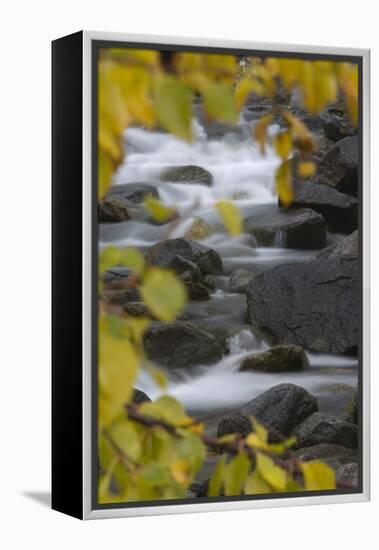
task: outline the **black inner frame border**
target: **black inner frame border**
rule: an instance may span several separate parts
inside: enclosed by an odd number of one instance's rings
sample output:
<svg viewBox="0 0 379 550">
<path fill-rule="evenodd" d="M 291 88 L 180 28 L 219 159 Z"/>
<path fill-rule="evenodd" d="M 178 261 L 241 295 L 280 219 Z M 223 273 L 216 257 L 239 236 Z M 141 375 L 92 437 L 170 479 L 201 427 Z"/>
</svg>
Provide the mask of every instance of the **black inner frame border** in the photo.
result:
<svg viewBox="0 0 379 550">
<path fill-rule="evenodd" d="M 91 247 L 92 251 L 91 297 L 92 309 L 91 344 L 92 359 L 91 370 L 91 428 L 92 432 L 91 443 L 91 510 L 98 510 L 183 505 L 183 513 L 187 504 L 195 504 L 199 505 L 208 503 L 271 500 L 277 500 L 288 498 L 358 494 L 363 493 L 363 373 L 362 369 L 363 353 L 363 182 L 363 56 L 357 56 L 291 52 L 268 50 L 206 46 L 165 44 L 107 40 L 91 40 L 91 135 L 92 203 L 91 207 L 92 221 Z M 144 50 L 183 52 L 196 52 L 245 56 L 288 58 L 315 60 L 325 60 L 356 63 L 358 67 L 358 136 L 359 148 L 358 191 L 359 289 L 361 299 L 359 310 L 358 376 L 358 487 L 353 489 L 344 489 L 272 493 L 259 495 L 244 495 L 161 500 L 147 500 L 131 502 L 103 504 L 98 504 L 98 462 L 97 458 L 98 440 L 98 306 L 97 302 L 98 248 L 97 197 L 98 153 L 98 68 L 99 52 L 100 48 L 132 48 Z"/>
</svg>

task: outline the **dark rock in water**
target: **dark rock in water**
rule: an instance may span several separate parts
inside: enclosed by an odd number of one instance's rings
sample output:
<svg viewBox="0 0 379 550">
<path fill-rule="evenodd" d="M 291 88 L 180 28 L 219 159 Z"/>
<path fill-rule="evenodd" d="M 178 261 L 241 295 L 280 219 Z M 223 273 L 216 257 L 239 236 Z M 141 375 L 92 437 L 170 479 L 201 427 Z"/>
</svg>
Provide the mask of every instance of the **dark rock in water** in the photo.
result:
<svg viewBox="0 0 379 550">
<path fill-rule="evenodd" d="M 150 249 L 147 256 L 147 261 L 152 265 L 158 265 L 162 267 L 174 267 L 172 262 L 176 261 L 176 257 L 179 256 L 197 265 L 203 275 L 214 274 L 218 274 L 222 272 L 222 260 L 220 255 L 212 249 L 197 242 L 182 238 L 178 238 L 159 242 Z"/>
<path fill-rule="evenodd" d="M 346 464 L 342 465 L 337 471 L 336 477 L 337 483 L 339 483 L 353 487 L 358 487 L 359 477 L 359 468 L 357 463 L 353 462 Z"/>
<path fill-rule="evenodd" d="M 346 420 L 355 424 L 358 424 L 358 420 L 359 402 L 358 390 L 356 389 L 354 392 L 352 397 L 350 401 L 347 406 L 347 409 Z"/>
<path fill-rule="evenodd" d="M 280 384 L 271 388 L 248 403 L 240 410 L 241 414 L 249 417 L 254 416 L 266 426 L 278 431 L 284 435 L 288 435 L 294 427 L 318 410 L 318 404 L 316 398 L 307 392 L 305 389 L 293 384 Z"/>
<path fill-rule="evenodd" d="M 192 282 L 201 281 L 203 277 L 200 269 L 197 264 L 190 260 L 180 255 L 176 255 L 169 261 L 166 267 L 175 271 L 176 275 L 177 273 L 184 282 Z"/>
<path fill-rule="evenodd" d="M 359 249 L 359 236 L 358 229 L 351 234 L 336 244 L 328 247 L 318 254 L 317 258 L 321 259 L 325 259 L 348 255 L 351 256 L 358 257 Z"/>
<path fill-rule="evenodd" d="M 236 293 L 244 293 L 247 286 L 255 274 L 244 270 L 237 270 L 232 273 L 230 280 L 230 291 Z"/>
<path fill-rule="evenodd" d="M 144 337 L 144 344 L 145 350 L 149 358 L 161 365 L 171 368 L 175 368 L 188 367 L 215 363 L 221 359 L 223 355 L 223 351 L 216 338 L 209 333 L 188 322 L 175 322 L 170 324 L 152 323 L 148 329 Z"/>
<path fill-rule="evenodd" d="M 329 443 L 321 443 L 312 446 L 298 449 L 293 452 L 296 457 L 304 461 L 314 460 L 321 459 L 330 458 L 334 458 L 338 460 L 338 461 L 347 459 L 348 457 L 352 457 L 353 453 L 352 449 L 340 445 Z"/>
<path fill-rule="evenodd" d="M 209 290 L 204 284 L 197 282 L 187 282 L 189 283 L 185 283 L 186 288 L 188 292 L 188 296 L 190 300 L 195 300 L 193 301 L 202 300 L 206 300 L 210 299 L 210 295 Z"/>
<path fill-rule="evenodd" d="M 213 182 L 213 178 L 209 171 L 199 166 L 193 165 L 185 165 L 181 166 L 176 166 L 165 169 L 161 174 L 159 178 L 163 181 L 177 183 L 199 183 L 204 185 L 211 186 Z"/>
<path fill-rule="evenodd" d="M 113 304 L 123 306 L 130 302 L 139 302 L 141 299 L 139 292 L 137 288 L 129 288 L 131 289 L 124 290 L 120 289 L 104 290 L 101 297 L 105 300 Z"/>
<path fill-rule="evenodd" d="M 318 249 L 323 248 L 326 244 L 326 228 L 324 219 L 321 215 L 309 209 L 283 209 L 278 206 L 272 205 L 266 205 L 259 208 L 252 216 L 245 219 L 244 224 L 245 231 L 254 235 L 260 245 L 267 246 L 275 245 L 286 248 L 307 249 Z"/>
<path fill-rule="evenodd" d="M 248 417 L 240 414 L 232 414 L 222 418 L 218 425 L 217 432 L 217 437 L 221 437 L 225 435 L 232 434 L 239 434 L 243 437 L 246 437 L 252 430 L 252 426 L 250 421 Z"/>
<path fill-rule="evenodd" d="M 356 425 L 324 413 L 316 412 L 307 418 L 293 431 L 293 435 L 297 438 L 297 447 L 307 447 L 323 443 L 331 443 L 354 449 L 358 446 L 358 434 Z"/>
<path fill-rule="evenodd" d="M 136 404 L 138 404 L 146 402 L 151 402 L 151 399 L 148 397 L 146 393 L 141 390 L 137 389 L 134 389 L 133 391 L 132 402 Z"/>
<path fill-rule="evenodd" d="M 216 284 L 215 277 L 211 275 L 204 276 L 203 283 L 210 291 L 214 291 L 216 287 Z"/>
<path fill-rule="evenodd" d="M 196 495 L 196 497 L 207 497 L 208 493 L 209 479 L 205 479 L 205 480 L 193 482 L 190 487 L 190 491 Z"/>
<path fill-rule="evenodd" d="M 321 160 L 316 173 L 314 177 L 314 181 L 333 187 L 340 192 L 356 196 L 358 189 L 358 181 L 359 145 L 358 136 L 344 138 L 336 143 L 326 154 Z"/>
<path fill-rule="evenodd" d="M 155 318 L 153 314 L 152 314 L 147 306 L 144 302 L 127 302 L 123 307 L 123 311 L 132 317 L 147 317 L 154 320 Z"/>
<path fill-rule="evenodd" d="M 239 369 L 241 371 L 248 371 L 253 370 L 270 373 L 296 371 L 303 370 L 309 363 L 306 354 L 301 346 L 293 345 L 280 345 L 266 351 L 253 354 L 245 358 L 242 362 Z"/>
<path fill-rule="evenodd" d="M 324 111 L 321 115 L 321 123 L 324 134 L 329 139 L 335 142 L 347 137 L 355 135 L 357 132 L 357 128 L 352 123 L 345 105 L 341 100 L 335 105 L 331 105 L 327 108 Z"/>
<path fill-rule="evenodd" d="M 153 186 L 148 183 L 142 182 L 135 183 L 130 183 L 115 185 L 110 188 L 106 196 L 116 196 L 127 202 L 130 202 L 138 204 L 143 202 L 144 197 L 147 195 L 151 195 L 157 199 L 159 199 L 159 192 L 157 188 Z"/>
<path fill-rule="evenodd" d="M 290 208 L 309 208 L 317 212 L 322 215 L 331 231 L 350 233 L 356 229 L 358 224 L 358 200 L 355 198 L 340 192 L 327 185 L 313 183 L 311 182 L 294 182 L 293 187 L 294 193 L 294 197 Z"/>
<path fill-rule="evenodd" d="M 125 203 L 122 199 L 115 195 L 109 195 L 104 198 L 98 205 L 98 223 L 113 223 L 126 221 L 131 219 L 132 217 L 129 209 Z"/>
<path fill-rule="evenodd" d="M 297 344 L 306 349 L 318 352 L 339 353 L 350 351 L 358 344 L 359 310 L 359 264 L 358 259 L 348 256 L 322 260 L 318 259 L 304 263 L 283 264 L 267 270 L 255 276 L 246 289 L 248 311 L 247 316 L 250 324 L 268 336 L 276 344 Z"/>
<path fill-rule="evenodd" d="M 114 282 L 119 281 L 130 276 L 132 272 L 129 268 L 122 266 L 114 266 L 106 271 L 103 276 L 103 281 L 106 285 Z"/>
</svg>

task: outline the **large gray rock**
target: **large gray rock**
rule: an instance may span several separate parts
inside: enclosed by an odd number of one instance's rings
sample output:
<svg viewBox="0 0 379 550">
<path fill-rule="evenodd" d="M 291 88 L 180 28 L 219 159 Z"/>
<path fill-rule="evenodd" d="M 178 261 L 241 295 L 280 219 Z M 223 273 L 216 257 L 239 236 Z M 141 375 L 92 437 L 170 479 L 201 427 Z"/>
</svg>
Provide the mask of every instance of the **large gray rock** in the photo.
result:
<svg viewBox="0 0 379 550">
<path fill-rule="evenodd" d="M 251 217 L 247 217 L 244 222 L 244 231 L 253 234 L 259 244 L 266 246 L 278 245 L 285 248 L 308 249 L 318 249 L 323 248 L 326 244 L 326 229 L 325 222 L 322 216 L 314 211 L 309 209 L 283 209 L 275 205 L 265 205 L 257 209 Z"/>
<path fill-rule="evenodd" d="M 159 200 L 159 192 L 157 188 L 150 184 L 145 182 L 138 182 L 134 183 L 119 184 L 113 186 L 108 190 L 107 196 L 116 196 L 129 203 L 129 202 L 138 204 L 143 202 L 144 197 L 147 195 L 151 195 Z"/>
<path fill-rule="evenodd" d="M 356 425 L 324 413 L 316 412 L 303 421 L 300 425 L 296 427 L 293 433 L 297 440 L 296 447 L 308 447 L 323 443 L 331 443 L 354 449 L 358 446 L 358 433 Z"/>
<path fill-rule="evenodd" d="M 330 443 L 320 443 L 309 447 L 301 448 L 293 451 L 295 456 L 304 461 L 323 459 L 330 458 L 334 458 L 339 461 L 344 460 L 350 460 L 353 455 L 353 450 L 344 446 Z"/>
<path fill-rule="evenodd" d="M 132 218 L 131 212 L 124 200 L 116 195 L 110 195 L 102 199 L 98 205 L 98 223 L 114 223 L 126 221 Z"/>
<path fill-rule="evenodd" d="M 217 432 L 217 437 L 221 437 L 225 435 L 232 434 L 239 434 L 243 437 L 246 437 L 252 430 L 252 425 L 248 417 L 240 414 L 232 414 L 226 416 L 222 418 L 218 425 Z"/>
<path fill-rule="evenodd" d="M 345 256 L 345 255 L 358 257 L 359 249 L 359 236 L 358 229 L 352 233 L 336 244 L 328 247 L 322 251 L 318 254 L 318 258 L 322 259 L 335 258 L 333 257 Z"/>
<path fill-rule="evenodd" d="M 170 368 L 190 367 L 205 364 L 211 364 L 220 360 L 223 355 L 223 351 L 219 343 L 215 337 L 209 333 L 188 322 L 175 322 L 170 324 L 152 323 L 145 334 L 144 339 L 144 347 L 148 357 L 153 361 L 163 366 Z"/>
<path fill-rule="evenodd" d="M 193 165 L 185 165 L 181 166 L 176 166 L 165 169 L 161 174 L 159 178 L 163 181 L 175 183 L 199 183 L 204 185 L 211 186 L 213 182 L 213 178 L 209 171 L 199 166 Z"/>
<path fill-rule="evenodd" d="M 177 262 L 177 257 L 180 257 L 187 261 L 193 262 L 200 270 L 203 275 L 218 274 L 222 272 L 222 261 L 221 257 L 217 252 L 210 248 L 188 239 L 178 238 L 159 242 L 150 249 L 147 255 L 147 261 L 152 265 L 158 265 L 161 267 L 169 267 L 176 270 L 175 266 Z"/>
<path fill-rule="evenodd" d="M 342 465 L 337 471 L 336 477 L 337 483 L 343 484 L 345 486 L 358 487 L 359 477 L 359 468 L 357 463 L 353 462 L 346 464 Z"/>
<path fill-rule="evenodd" d="M 358 191 L 358 175 L 359 153 L 359 145 L 358 136 L 346 137 L 336 143 L 326 154 L 321 160 L 314 178 L 316 182 L 331 186 L 341 192 L 356 196 Z"/>
<path fill-rule="evenodd" d="M 266 351 L 253 354 L 243 359 L 239 369 L 241 371 L 248 371 L 253 370 L 270 373 L 296 371 L 303 370 L 309 363 L 306 354 L 301 346 L 293 345 L 281 345 L 272 348 Z"/>
<path fill-rule="evenodd" d="M 310 182 L 300 182 L 298 181 L 293 183 L 294 197 L 290 208 L 309 208 L 317 212 L 322 215 L 331 231 L 350 233 L 356 229 L 358 224 L 358 200 L 346 194 L 341 193 L 329 186 Z"/>
<path fill-rule="evenodd" d="M 247 316 L 251 325 L 264 333 L 276 344 L 296 344 L 313 351 L 339 353 L 352 350 L 357 346 L 359 339 L 359 264 L 358 259 L 348 256 L 321 260 L 314 260 L 309 262 L 285 264 L 269 269 L 254 277 L 246 289 L 248 311 Z"/>
<path fill-rule="evenodd" d="M 293 384 L 280 384 L 271 388 L 248 403 L 240 410 L 241 414 L 248 417 L 254 416 L 265 425 L 274 429 L 284 435 L 288 435 L 293 428 L 313 413 L 318 411 L 318 404 L 316 398 L 307 392 L 305 389 Z"/>
</svg>

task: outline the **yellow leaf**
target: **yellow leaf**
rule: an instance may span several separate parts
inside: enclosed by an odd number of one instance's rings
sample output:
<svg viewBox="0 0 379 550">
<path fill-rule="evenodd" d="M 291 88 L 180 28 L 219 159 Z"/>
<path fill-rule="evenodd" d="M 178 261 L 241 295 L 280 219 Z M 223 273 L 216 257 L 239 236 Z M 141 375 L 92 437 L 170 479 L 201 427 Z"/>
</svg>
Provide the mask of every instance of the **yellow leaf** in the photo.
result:
<svg viewBox="0 0 379 550">
<path fill-rule="evenodd" d="M 289 206 L 293 200 L 292 176 L 291 171 L 291 163 L 288 161 L 284 161 L 279 167 L 276 172 L 275 178 L 276 182 L 276 189 L 280 199 L 281 203 L 285 206 Z"/>
<path fill-rule="evenodd" d="M 257 469 L 265 481 L 275 489 L 278 490 L 284 490 L 286 486 L 287 480 L 287 476 L 286 471 L 279 466 L 275 464 L 273 460 L 269 457 L 263 453 L 257 452 Z"/>
<path fill-rule="evenodd" d="M 240 235 L 242 231 L 242 225 L 243 225 L 241 213 L 239 209 L 233 202 L 224 200 L 218 200 L 215 205 L 222 219 L 224 224 L 231 235 L 236 236 Z"/>
<path fill-rule="evenodd" d="M 129 268 L 136 273 L 141 274 L 144 268 L 144 257 L 137 249 L 129 247 L 123 248 L 119 248 L 111 245 L 104 248 L 101 253 L 99 259 L 99 270 L 101 273 L 113 267 L 123 265 Z"/>
<path fill-rule="evenodd" d="M 165 222 L 171 219 L 176 215 L 176 211 L 172 208 L 163 204 L 157 199 L 150 194 L 149 194 L 144 197 L 143 205 L 145 209 L 150 215 L 154 220 L 160 222 L 160 223 Z"/>
<path fill-rule="evenodd" d="M 293 143 L 292 142 L 292 136 L 291 131 L 287 130 L 276 133 L 273 139 L 273 144 L 278 155 L 282 160 L 286 160 L 289 156 L 292 150 Z"/>
<path fill-rule="evenodd" d="M 267 131 L 269 126 L 273 119 L 273 115 L 269 113 L 264 115 L 260 118 L 255 126 L 253 131 L 255 139 L 258 141 L 262 154 L 265 154 L 265 148 L 267 140 Z"/>
<path fill-rule="evenodd" d="M 269 445 L 264 441 L 255 433 L 250 433 L 246 438 L 245 440 L 248 445 L 253 448 L 256 448 L 264 450 L 268 450 Z"/>
<path fill-rule="evenodd" d="M 158 74 L 155 80 L 154 95 L 155 107 L 157 116 L 160 123 L 165 129 L 182 139 L 188 141 L 192 141 L 192 128 L 191 124 L 192 106 L 192 93 L 190 89 L 173 76 Z"/>
<path fill-rule="evenodd" d="M 168 270 L 157 268 L 151 268 L 145 275 L 143 283 L 140 287 L 140 292 L 145 302 L 155 317 L 167 322 L 171 322 L 175 320 L 177 316 L 184 309 L 187 299 L 187 295 L 185 287 L 181 280 L 177 278 L 175 274 Z"/>
<path fill-rule="evenodd" d="M 242 78 L 237 85 L 234 94 L 237 109 L 241 109 L 250 93 L 254 93 L 262 97 L 265 93 L 265 86 L 256 78 L 250 77 L 252 78 Z"/>
<path fill-rule="evenodd" d="M 308 178 L 313 176 L 316 170 L 316 166 L 314 161 L 308 160 L 300 160 L 298 163 L 297 168 L 297 172 L 300 178 Z"/>
<path fill-rule="evenodd" d="M 187 487 L 191 480 L 191 470 L 190 466 L 186 460 L 180 459 L 171 464 L 170 464 L 169 468 L 172 475 L 176 482 L 185 487 Z"/>
<path fill-rule="evenodd" d="M 98 198 L 101 199 L 107 192 L 111 182 L 111 178 L 115 168 L 115 164 L 111 157 L 104 149 L 100 149 L 98 156 Z"/>
<path fill-rule="evenodd" d="M 288 89 L 299 80 L 300 73 L 302 65 L 302 61 L 295 59 L 278 59 L 278 69 L 284 86 Z"/>
<path fill-rule="evenodd" d="M 303 473 L 305 486 L 305 490 L 327 490 L 336 488 L 335 472 L 331 467 L 324 463 L 319 461 L 312 461 L 310 462 L 305 462 L 301 463 L 301 468 Z"/>
<path fill-rule="evenodd" d="M 225 467 L 223 478 L 224 480 L 224 490 L 226 496 L 232 496 L 241 494 L 242 488 L 246 480 L 251 465 L 249 459 L 245 453 L 241 452 L 233 458 L 228 463 Z"/>
<path fill-rule="evenodd" d="M 167 376 L 165 372 L 161 369 L 152 364 L 153 363 L 148 362 L 145 366 L 146 369 L 158 386 L 164 389 L 167 387 Z"/>
</svg>

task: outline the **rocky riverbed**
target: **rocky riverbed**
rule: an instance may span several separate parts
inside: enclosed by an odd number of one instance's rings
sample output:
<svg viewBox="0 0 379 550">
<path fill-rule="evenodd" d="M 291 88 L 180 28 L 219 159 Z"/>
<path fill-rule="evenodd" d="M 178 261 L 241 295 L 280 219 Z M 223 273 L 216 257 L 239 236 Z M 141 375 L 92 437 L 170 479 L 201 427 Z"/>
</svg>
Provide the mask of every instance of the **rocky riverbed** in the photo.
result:
<svg viewBox="0 0 379 550">
<path fill-rule="evenodd" d="M 145 337 L 145 349 L 148 356 L 168 372 L 170 393 L 181 401 L 190 413 L 205 420 L 209 433 L 249 432 L 249 416 L 254 416 L 286 435 L 295 434 L 298 440 L 296 453 L 306 459 L 319 458 L 327 460 L 337 472 L 337 477 L 357 483 L 358 470 L 357 399 L 360 287 L 358 220 L 358 138 L 341 104 L 313 118 L 303 112 L 297 98 L 286 98 L 286 106 L 308 123 L 318 142 L 318 171 L 309 181 L 295 183 L 295 199 L 290 208 L 283 208 L 279 203 L 274 186 L 274 173 L 279 162 L 269 145 L 264 157 L 252 139 L 252 128 L 261 114 L 270 108 L 270 102 L 252 100 L 243 108 L 237 127 L 206 123 L 201 113 L 201 105 L 195 105 L 193 122 L 196 138 L 191 145 L 165 133 L 130 127 L 125 134 L 126 160 L 116 174 L 111 190 L 98 206 L 100 245 L 135 246 L 144 252 L 148 263 L 173 269 L 186 284 L 190 301 L 177 322 L 166 325 L 154 320 Z M 234 239 L 226 233 L 214 208 L 214 202 L 221 198 L 234 199 L 241 210 L 244 222 L 244 234 Z M 176 215 L 165 225 L 154 224 L 140 205 L 147 192 L 176 209 Z M 122 306 L 129 315 L 149 315 L 137 291 L 105 290 L 105 298 Z M 157 397 L 161 391 L 144 372 L 136 385 L 151 398 Z M 105 275 L 107 283 L 130 275 L 127 269 L 116 266 Z M 269 131 L 273 136 L 280 126 L 273 123 Z M 206 479 L 208 472 L 206 466 L 200 477 Z M 196 490 L 199 495 L 204 488 L 200 483 Z"/>
</svg>

